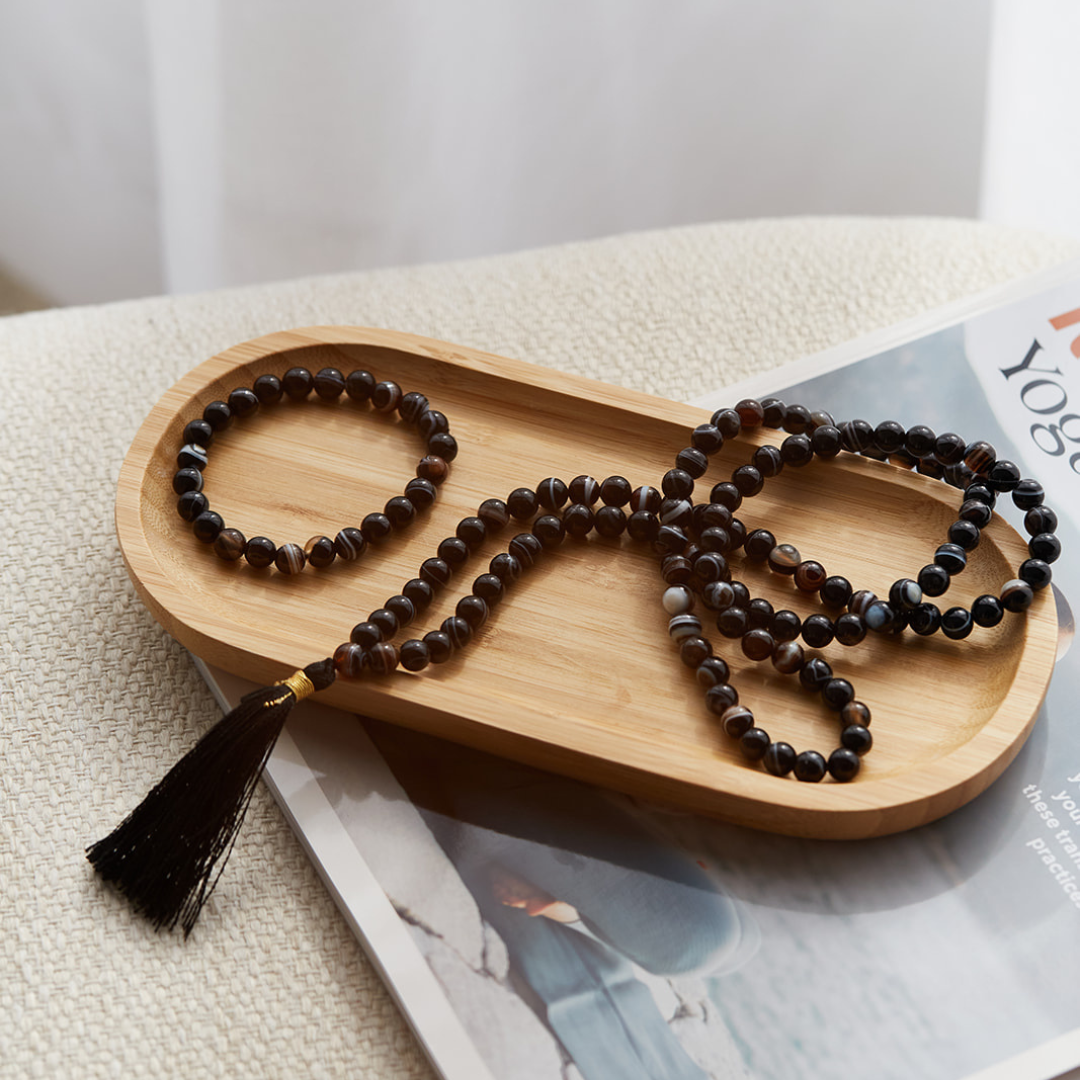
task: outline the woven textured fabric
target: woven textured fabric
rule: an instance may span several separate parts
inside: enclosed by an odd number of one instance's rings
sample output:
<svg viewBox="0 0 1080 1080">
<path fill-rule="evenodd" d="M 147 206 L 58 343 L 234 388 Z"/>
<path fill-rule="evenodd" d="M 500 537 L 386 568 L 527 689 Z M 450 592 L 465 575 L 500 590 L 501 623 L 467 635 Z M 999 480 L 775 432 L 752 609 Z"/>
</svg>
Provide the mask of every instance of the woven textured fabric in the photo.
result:
<svg viewBox="0 0 1080 1080">
<path fill-rule="evenodd" d="M 196 363 L 238 342 L 275 330 L 315 324 L 373 325 L 419 333 L 676 398 L 685 398 L 1079 254 L 1074 242 L 949 220 L 793 219 L 716 225 L 644 234 L 459 264 L 333 276 L 215 293 L 28 314 L 0 320 L 0 364 L 9 434 L 0 461 L 0 618 L 3 679 L 0 709 L 0 1077 L 321 1076 L 427 1078 L 432 1070 L 265 789 L 260 789 L 229 867 L 191 939 L 154 933 L 93 877 L 82 847 L 105 833 L 217 717 L 217 709 L 186 653 L 167 637 L 140 604 L 122 566 L 111 518 L 121 458 L 143 418 L 163 391 Z"/>
</svg>

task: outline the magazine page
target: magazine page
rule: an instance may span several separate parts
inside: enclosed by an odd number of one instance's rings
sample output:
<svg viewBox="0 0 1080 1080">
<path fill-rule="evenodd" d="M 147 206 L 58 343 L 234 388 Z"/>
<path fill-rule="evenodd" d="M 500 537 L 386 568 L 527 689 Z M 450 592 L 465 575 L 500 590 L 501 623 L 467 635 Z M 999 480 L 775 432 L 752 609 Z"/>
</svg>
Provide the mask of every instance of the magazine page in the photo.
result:
<svg viewBox="0 0 1080 1080">
<path fill-rule="evenodd" d="M 654 806 L 399 728 L 304 702 L 291 718 L 266 775 L 340 905 L 375 960 L 442 1076 L 590 1080 L 906 1078 L 1047 1080 L 1080 1063 L 1080 997 L 1074 973 L 1080 930 L 1080 732 L 1073 703 L 1080 698 L 1080 664 L 1071 646 L 1070 597 L 1080 604 L 1075 490 L 1059 465 L 1069 469 L 1080 421 L 1070 419 L 1069 395 L 1080 404 L 1073 339 L 1080 333 L 1080 278 L 1018 307 L 1002 306 L 842 368 L 830 362 L 772 372 L 769 391 L 841 417 L 887 418 L 988 440 L 1046 486 L 1066 555 L 1054 568 L 1063 630 L 1055 678 L 1031 737 L 1004 775 L 981 796 L 941 821 L 900 835 L 858 842 L 809 841 L 772 835 Z M 244 692 L 241 682 L 208 670 L 227 706 Z M 927 723 L 948 723 L 927 701 Z"/>
</svg>

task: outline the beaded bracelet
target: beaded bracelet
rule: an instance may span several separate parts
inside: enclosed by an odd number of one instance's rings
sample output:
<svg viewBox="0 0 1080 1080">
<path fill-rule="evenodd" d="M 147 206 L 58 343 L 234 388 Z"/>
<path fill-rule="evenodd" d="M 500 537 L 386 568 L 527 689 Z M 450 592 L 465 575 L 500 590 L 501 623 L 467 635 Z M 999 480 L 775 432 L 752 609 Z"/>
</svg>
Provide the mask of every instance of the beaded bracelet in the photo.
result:
<svg viewBox="0 0 1080 1080">
<path fill-rule="evenodd" d="M 88 857 L 102 877 L 115 882 L 159 927 L 181 923 L 189 933 L 229 851 L 256 782 L 293 703 L 341 678 L 355 678 L 440 665 L 466 646 L 523 572 L 567 539 L 584 540 L 592 530 L 612 540 L 624 533 L 659 557 L 669 635 L 704 691 L 705 705 L 748 763 L 759 764 L 771 775 L 809 782 L 854 780 L 872 743 L 870 709 L 823 657 L 806 653 L 798 638 L 811 648 L 861 644 L 869 631 L 967 636 L 973 624 L 988 627 L 1000 623 L 1005 611 L 1022 612 L 1051 580 L 1050 564 L 1060 555 L 1056 515 L 1045 505 L 1042 487 L 996 456 L 991 445 L 886 422 L 874 428 L 860 420 L 836 424 L 830 414 L 780 402 L 745 399 L 697 427 L 658 486 L 634 486 L 623 476 L 550 478 L 482 503 L 400 589 L 358 623 L 332 656 L 246 698 L 192 749 L 114 832 L 88 849 Z M 346 375 L 331 367 L 314 374 L 297 366 L 281 376 L 264 375 L 205 407 L 201 417 L 186 423 L 173 481 L 178 513 L 220 558 L 287 575 L 358 559 L 369 545 L 386 543 L 432 504 L 458 450 L 445 415 L 431 408 L 427 398 L 362 370 Z M 327 402 L 345 396 L 415 426 L 427 450 L 401 495 L 336 534 L 278 546 L 263 535 L 247 539 L 211 509 L 202 482 L 215 434 L 286 397 L 298 403 L 313 393 Z M 957 522 L 917 578 L 898 578 L 885 602 L 803 556 L 764 528 L 748 529 L 735 513 L 782 469 L 834 458 L 843 451 L 889 461 L 952 484 L 965 492 Z M 723 638 L 738 640 L 744 657 L 798 678 L 840 721 L 839 745 L 827 756 L 770 739 L 730 682 L 730 667 L 715 651 L 695 610 L 699 599 Z M 1000 593 L 942 613 L 923 596 L 942 596 L 975 547 L 1002 491 L 1026 512 L 1030 556 Z M 429 608 L 482 544 L 514 521 L 522 527 L 437 627 L 396 646 L 392 640 Z M 745 559 L 794 580 L 796 588 L 839 616 L 779 610 L 732 577 L 728 557 L 741 550 Z M 693 503 L 695 482 L 706 474 L 710 457 L 748 428 L 783 428 L 788 436 L 779 447 L 763 445 L 710 490 L 707 503 Z"/>
</svg>

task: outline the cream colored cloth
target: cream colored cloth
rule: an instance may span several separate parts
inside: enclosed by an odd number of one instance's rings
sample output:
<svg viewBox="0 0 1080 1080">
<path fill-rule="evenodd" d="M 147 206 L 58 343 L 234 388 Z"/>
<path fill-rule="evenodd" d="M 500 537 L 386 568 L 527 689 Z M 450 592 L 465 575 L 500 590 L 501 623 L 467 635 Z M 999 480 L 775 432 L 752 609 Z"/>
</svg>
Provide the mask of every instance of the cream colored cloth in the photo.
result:
<svg viewBox="0 0 1080 1080">
<path fill-rule="evenodd" d="M 119 464 L 141 420 L 161 393 L 188 369 L 226 347 L 269 331 L 313 324 L 369 324 L 414 332 L 681 399 L 1080 254 L 1077 242 L 950 220 L 795 219 L 714 225 L 618 238 L 466 263 L 319 278 L 217 293 L 30 314 L 0 319 L 0 372 L 5 404 L 0 557 L 0 619 L 4 678 L 0 690 L 0 1077 L 429 1077 L 430 1067 L 267 792 L 260 789 L 227 871 L 191 939 L 154 933 L 94 878 L 81 849 L 110 829 L 219 714 L 187 654 L 164 634 L 137 600 L 123 567 L 113 530 L 112 511 Z"/>
</svg>

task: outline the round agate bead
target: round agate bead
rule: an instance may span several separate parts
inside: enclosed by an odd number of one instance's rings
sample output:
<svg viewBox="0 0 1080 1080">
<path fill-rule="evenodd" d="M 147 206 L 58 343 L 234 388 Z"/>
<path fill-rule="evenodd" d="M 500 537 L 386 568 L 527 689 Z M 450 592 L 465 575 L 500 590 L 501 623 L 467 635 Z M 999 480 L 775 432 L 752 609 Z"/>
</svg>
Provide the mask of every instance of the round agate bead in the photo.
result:
<svg viewBox="0 0 1080 1080">
<path fill-rule="evenodd" d="M 306 564 L 306 556 L 303 548 L 294 543 L 287 543 L 278 548 L 274 559 L 275 565 L 279 572 L 288 575 L 293 575 L 301 572 Z"/>
<path fill-rule="evenodd" d="M 764 483 L 764 478 L 759 470 L 752 465 L 744 465 L 737 468 L 732 474 L 731 482 L 743 497 L 753 497 L 763 489 Z"/>
<path fill-rule="evenodd" d="M 213 543 L 213 550 L 218 557 L 225 561 L 235 562 L 244 556 L 246 545 L 246 540 L 244 536 L 239 530 L 231 528 L 225 528 L 218 535 Z"/>
<path fill-rule="evenodd" d="M 826 775 L 827 767 L 826 759 L 819 753 L 811 749 L 797 754 L 793 767 L 795 778 L 803 782 L 819 782 Z"/>
<path fill-rule="evenodd" d="M 744 706 L 736 704 L 727 708 L 720 716 L 720 722 L 725 734 L 734 739 L 739 739 L 754 726 L 753 712 Z"/>
<path fill-rule="evenodd" d="M 705 689 L 727 683 L 730 676 L 729 666 L 723 659 L 714 655 L 710 655 L 701 662 L 696 670 L 696 678 L 699 684 Z"/>
<path fill-rule="evenodd" d="M 790 744 L 781 741 L 771 743 L 763 756 L 762 761 L 764 768 L 772 775 L 780 777 L 787 776 L 793 770 L 797 754 Z"/>
<path fill-rule="evenodd" d="M 269 538 L 262 536 L 255 536 L 246 541 L 244 555 L 249 565 L 258 569 L 265 569 L 274 563 L 277 550 L 276 546 Z"/>
<path fill-rule="evenodd" d="M 858 773 L 861 766 L 860 756 L 853 750 L 842 746 L 833 751 L 828 759 L 827 768 L 830 775 L 838 782 L 850 782 Z"/>
<path fill-rule="evenodd" d="M 802 560 L 800 554 L 796 548 L 789 544 L 778 544 L 768 555 L 767 562 L 770 570 L 781 575 L 790 576 L 795 574 Z"/>
<path fill-rule="evenodd" d="M 757 727 L 752 727 L 739 738 L 739 748 L 744 758 L 750 761 L 757 762 L 763 758 L 771 743 L 771 739 L 766 731 Z"/>
<path fill-rule="evenodd" d="M 360 677 L 367 664 L 368 657 L 365 649 L 356 643 L 347 642 L 338 646 L 333 655 L 333 660 L 336 671 L 342 677 L 351 679 Z"/>
</svg>

